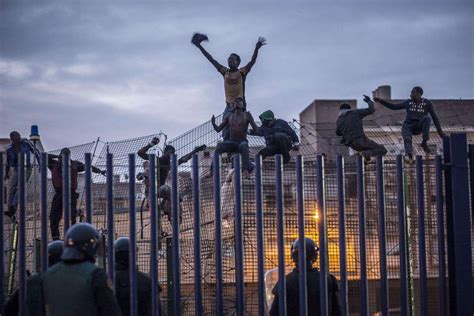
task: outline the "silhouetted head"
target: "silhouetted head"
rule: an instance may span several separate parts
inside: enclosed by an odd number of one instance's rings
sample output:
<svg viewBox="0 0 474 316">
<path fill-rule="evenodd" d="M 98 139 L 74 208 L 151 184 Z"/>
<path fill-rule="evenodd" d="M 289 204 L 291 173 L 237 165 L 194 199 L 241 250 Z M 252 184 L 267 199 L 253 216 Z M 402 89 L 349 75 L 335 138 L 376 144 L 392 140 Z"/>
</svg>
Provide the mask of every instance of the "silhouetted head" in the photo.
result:
<svg viewBox="0 0 474 316">
<path fill-rule="evenodd" d="M 422 88 L 418 86 L 415 86 L 411 91 L 410 97 L 415 100 L 420 100 L 424 92 Z"/>
<path fill-rule="evenodd" d="M 340 110 L 351 110 L 351 106 L 349 104 L 345 103 L 344 103 L 340 105 Z"/>
<path fill-rule="evenodd" d="M 64 242 L 61 240 L 56 240 L 49 243 L 47 248 L 48 256 L 48 266 L 50 267 L 55 264 L 61 261 L 61 257 L 63 252 L 64 246 Z"/>
<path fill-rule="evenodd" d="M 163 150 L 163 156 L 170 156 L 176 152 L 175 148 L 171 145 L 166 145 Z"/>
<path fill-rule="evenodd" d="M 237 97 L 234 101 L 234 109 L 240 109 L 238 110 L 244 111 L 245 109 L 245 102 L 243 98 L 241 97 Z"/>
<path fill-rule="evenodd" d="M 268 110 L 259 115 L 259 118 L 263 126 L 268 126 L 269 124 L 275 120 L 274 113 L 270 110 Z"/>
<path fill-rule="evenodd" d="M 130 242 L 130 241 L 128 237 L 119 237 L 114 243 L 115 257 L 116 263 L 121 265 L 128 268 L 129 264 Z"/>
<path fill-rule="evenodd" d="M 79 223 L 70 227 L 66 232 L 64 248 L 61 258 L 64 261 L 86 261 L 95 262 L 95 255 L 99 245 L 100 236 L 99 232 L 91 224 L 85 223 Z"/>
<path fill-rule="evenodd" d="M 228 58 L 228 65 L 231 70 L 235 70 L 239 67 L 241 60 L 240 56 L 234 53 L 232 53 Z"/>
<path fill-rule="evenodd" d="M 306 259 L 308 264 L 312 265 L 317 259 L 318 255 L 319 249 L 315 242 L 311 239 L 309 238 L 305 238 Z M 298 256 L 300 240 L 296 239 L 293 243 L 291 247 L 291 256 L 294 262 L 298 264 Z"/>
<path fill-rule="evenodd" d="M 12 131 L 10 134 L 10 138 L 13 144 L 19 144 L 21 141 L 21 137 L 20 133 L 16 131 Z"/>
</svg>

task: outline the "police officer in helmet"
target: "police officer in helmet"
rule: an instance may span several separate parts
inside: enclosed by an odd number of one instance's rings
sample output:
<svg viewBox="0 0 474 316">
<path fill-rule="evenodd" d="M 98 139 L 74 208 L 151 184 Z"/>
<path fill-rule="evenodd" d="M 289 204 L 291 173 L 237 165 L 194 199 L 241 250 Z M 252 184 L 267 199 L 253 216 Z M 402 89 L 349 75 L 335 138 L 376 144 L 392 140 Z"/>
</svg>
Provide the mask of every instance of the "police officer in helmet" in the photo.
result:
<svg viewBox="0 0 474 316">
<path fill-rule="evenodd" d="M 313 267 L 314 262 L 317 261 L 319 248 L 312 239 L 305 238 L 306 249 L 307 287 L 307 307 L 308 315 L 320 315 L 320 273 L 318 269 Z M 296 266 L 294 270 L 286 276 L 286 289 L 287 295 L 286 300 L 288 316 L 299 315 L 299 291 L 298 262 L 298 252 L 300 240 L 296 239 L 291 246 L 291 256 Z M 338 285 L 336 279 L 333 275 L 329 274 L 328 277 L 328 315 L 335 316 L 341 315 L 341 309 L 338 297 Z M 270 316 L 279 315 L 278 282 L 271 292 L 275 295 L 270 311 Z"/>
<path fill-rule="evenodd" d="M 115 251 L 116 285 L 116 297 L 122 312 L 122 316 L 126 316 L 130 314 L 130 288 L 129 265 L 130 245 L 130 241 L 128 237 L 121 237 L 116 240 L 114 244 Z M 152 315 L 151 288 L 151 278 L 142 272 L 137 271 L 137 315 L 143 315 L 145 316 Z"/>
<path fill-rule="evenodd" d="M 27 286 L 26 301 L 27 311 L 29 316 L 39 315 L 44 315 L 42 296 L 42 285 L 41 276 L 39 273 L 35 273 L 27 279 Z M 47 250 L 48 256 L 48 266 L 51 267 L 60 261 L 64 245 L 63 241 L 57 240 L 48 244 Z M 15 315 L 15 316 L 19 314 L 19 295 L 18 290 L 16 290 L 5 305 L 5 316 Z"/>
<path fill-rule="evenodd" d="M 112 289 L 112 283 L 108 278 L 104 270 L 95 265 L 95 256 L 98 246 L 100 236 L 98 232 L 92 225 L 85 223 L 79 223 L 70 227 L 66 234 L 64 244 L 64 249 L 60 262 L 50 268 L 44 273 L 43 280 L 43 290 L 45 310 L 47 315 L 56 316 L 60 316 L 91 315 L 95 316 L 110 315 L 120 315 L 120 310 Z"/>
</svg>

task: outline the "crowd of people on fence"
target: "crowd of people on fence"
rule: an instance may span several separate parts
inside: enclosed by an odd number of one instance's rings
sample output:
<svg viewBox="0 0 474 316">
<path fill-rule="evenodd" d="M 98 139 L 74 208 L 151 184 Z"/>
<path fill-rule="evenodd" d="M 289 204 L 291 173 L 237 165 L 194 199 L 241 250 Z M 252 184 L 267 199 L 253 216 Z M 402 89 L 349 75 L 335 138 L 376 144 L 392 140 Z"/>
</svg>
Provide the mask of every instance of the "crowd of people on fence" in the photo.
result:
<svg viewBox="0 0 474 316">
<path fill-rule="evenodd" d="M 48 164 L 55 193 L 51 201 L 50 220 L 50 229 L 53 242 L 48 245 L 49 268 L 43 275 L 33 274 L 28 278 L 26 299 L 29 315 L 118 315 L 128 315 L 130 310 L 129 249 L 129 238 L 123 237 L 115 241 L 116 281 L 114 289 L 104 270 L 94 264 L 100 237 L 96 229 L 91 224 L 77 223 L 78 174 L 85 171 L 84 163 L 74 160 L 70 161 L 70 196 L 72 225 L 65 234 L 65 240 L 61 241 L 59 227 L 63 212 L 62 156 L 70 154 L 70 150 L 64 147 L 59 155 L 48 155 Z M 242 159 L 242 176 L 249 179 L 254 167 L 249 155 L 248 135 L 263 137 L 266 145 L 257 154 L 263 159 L 280 154 L 283 158 L 283 163 L 287 164 L 291 158 L 290 151 L 298 149 L 299 137 L 286 120 L 277 119 L 271 110 L 266 110 L 258 116 L 262 125 L 258 126 L 249 110 L 245 94 L 245 81 L 256 62 L 259 51 L 267 42 L 262 36 L 257 41 L 251 60 L 244 66 L 240 67 L 241 57 L 233 52 L 228 58 L 226 66 L 220 65 L 202 45 L 208 38 L 205 34 L 195 33 L 191 41 L 224 78 L 225 104 L 221 122 L 217 124 L 215 114 L 211 118 L 211 125 L 217 133 L 221 133 L 222 139 L 215 148 L 216 154 L 240 154 Z M 431 102 L 424 97 L 422 87 L 413 87 L 409 99 L 399 104 L 392 104 L 385 100 L 363 96 L 369 108 L 353 109 L 348 103 L 341 104 L 334 134 L 341 137 L 341 144 L 350 147 L 368 161 L 374 156 L 387 154 L 386 148 L 367 137 L 363 128 L 363 119 L 375 112 L 374 101 L 392 110 L 405 110 L 407 114 L 402 127 L 402 135 L 407 159 L 413 159 L 412 135 L 422 134 L 421 148 L 428 154 L 430 150 L 428 145 L 430 128 L 432 120 L 441 138 L 445 136 Z M 39 152 L 31 142 L 21 138 L 21 134 L 14 130 L 10 135 L 11 143 L 6 150 L 5 178 L 8 182 L 7 209 L 5 213 L 14 223 L 18 206 L 19 154 L 25 154 L 25 180 L 30 177 L 32 170 L 32 159 L 39 161 Z M 307 260 L 308 311 L 310 315 L 319 315 L 319 271 L 313 265 L 317 258 L 318 246 L 308 238 L 305 243 Z M 164 144 L 163 153 L 158 157 L 159 169 L 157 197 L 161 199 L 160 209 L 171 219 L 171 189 L 166 183 L 170 170 L 171 156 L 177 152 L 173 146 Z M 138 278 L 138 315 L 151 315 L 151 279 L 139 271 Z M 298 269 L 296 267 L 287 277 L 287 315 L 299 315 Z M 144 181 L 148 198 L 149 193 L 148 172 L 148 151 L 159 144 L 160 139 L 156 137 L 136 153 L 144 160 L 144 171 L 138 174 L 137 179 Z M 328 279 L 329 306 L 331 315 L 340 315 L 337 280 L 331 274 Z M 17 291 L 11 297 L 5 309 L 5 315 L 17 315 L 19 300 Z M 195 154 L 207 148 L 204 144 L 178 159 L 178 164 L 186 163 Z M 276 285 L 272 293 L 276 296 L 270 309 L 270 315 L 278 315 L 278 293 Z M 295 240 L 291 254 L 296 264 L 299 246 Z M 92 166 L 92 172 L 105 175 L 106 171 Z M 232 181 L 232 172 L 224 184 Z M 212 163 L 208 175 L 213 175 Z"/>
</svg>

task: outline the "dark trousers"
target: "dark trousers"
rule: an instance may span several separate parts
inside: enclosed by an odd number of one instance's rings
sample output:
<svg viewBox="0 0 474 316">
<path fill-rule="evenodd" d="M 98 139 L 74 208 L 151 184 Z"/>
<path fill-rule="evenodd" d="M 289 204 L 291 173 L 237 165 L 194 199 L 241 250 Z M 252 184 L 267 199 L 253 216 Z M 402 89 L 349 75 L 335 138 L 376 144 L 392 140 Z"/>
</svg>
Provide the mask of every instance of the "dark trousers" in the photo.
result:
<svg viewBox="0 0 474 316">
<path fill-rule="evenodd" d="M 292 147 L 292 143 L 290 137 L 283 133 L 277 133 L 268 139 L 267 143 L 265 147 L 259 151 L 259 155 L 264 159 L 271 156 L 275 156 L 277 154 L 281 154 L 283 157 L 283 163 L 285 164 L 289 162 L 290 158 L 290 151 Z"/>
<path fill-rule="evenodd" d="M 249 149 L 247 141 L 240 141 L 229 140 L 218 143 L 215 152 L 219 154 L 226 153 L 240 153 L 242 158 L 242 170 L 252 171 L 253 167 L 250 162 L 249 157 Z M 212 165 L 211 168 L 212 171 Z"/>
<path fill-rule="evenodd" d="M 51 204 L 50 221 L 50 225 L 51 233 L 53 240 L 60 240 L 59 224 L 63 214 L 62 203 L 62 191 L 56 191 Z M 77 201 L 79 194 L 73 191 L 72 191 L 70 196 L 71 200 L 71 223 L 73 226 L 76 222 L 77 210 Z"/>
<path fill-rule="evenodd" d="M 423 142 L 427 142 L 429 139 L 429 135 L 431 123 L 431 119 L 428 115 L 417 121 L 404 121 L 402 128 L 402 136 L 404 141 L 405 153 L 408 154 L 412 154 L 413 150 L 412 143 L 412 136 L 422 134 L 422 138 Z"/>
<path fill-rule="evenodd" d="M 348 146 L 364 155 L 369 157 L 374 156 L 382 155 L 383 156 L 387 154 L 387 151 L 385 147 L 369 139 L 365 136 L 361 136 L 351 141 L 348 145 Z"/>
</svg>

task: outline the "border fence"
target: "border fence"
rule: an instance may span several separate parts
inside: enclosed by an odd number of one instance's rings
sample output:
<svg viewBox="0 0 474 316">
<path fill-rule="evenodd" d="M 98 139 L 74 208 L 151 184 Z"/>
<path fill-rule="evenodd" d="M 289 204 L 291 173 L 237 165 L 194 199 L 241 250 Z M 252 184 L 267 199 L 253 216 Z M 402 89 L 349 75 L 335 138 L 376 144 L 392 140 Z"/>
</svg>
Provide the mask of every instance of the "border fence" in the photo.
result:
<svg viewBox="0 0 474 316">
<path fill-rule="evenodd" d="M 148 141 L 150 137 L 105 144 L 99 155 L 89 154 L 94 151 L 94 142 L 71 150 L 71 159 L 84 161 L 86 166 L 78 209 L 83 209 L 81 219 L 95 225 L 105 237 L 104 252 L 99 254 L 98 264 L 104 267 L 113 280 L 114 274 L 113 240 L 121 236 L 130 236 L 138 250 L 135 254 L 138 270 L 151 274 L 154 316 L 162 308 L 165 315 L 263 315 L 267 313 L 274 279 L 281 280 L 293 265 L 289 248 L 295 239 L 309 237 L 317 241 L 321 252 L 316 266 L 321 272 L 321 314 L 327 314 L 327 274 L 332 273 L 339 282 L 343 314 L 471 315 L 473 298 L 472 285 L 472 225 L 474 174 L 474 146 L 467 147 L 466 134 L 455 134 L 444 140 L 443 156 L 417 156 L 415 164 L 405 164 L 401 156 L 378 158 L 375 163 L 364 164 L 360 156 L 344 158 L 339 155 L 335 161 L 302 150 L 285 166 L 280 156 L 262 161 L 256 156 L 254 174 L 249 179 L 241 177 L 239 156 L 221 157 L 211 154 L 218 139 L 210 138 L 210 126 L 201 125 L 202 139 L 193 141 L 208 145 L 206 151 L 194 155 L 191 163 L 178 166 L 177 156 L 173 156 L 170 176 L 172 214 L 164 214 L 161 198 L 157 198 L 157 162 L 155 153 L 150 154 L 148 198 L 143 183 L 136 180 L 137 169 L 141 171 L 142 161 L 133 154 Z M 18 227 L 15 222 L 0 222 L 3 236 L 2 269 L 1 300 L 17 286 L 24 302 L 26 271 L 43 271 L 47 266 L 46 245 L 48 240 L 47 217 L 52 191 L 46 167 L 47 155 L 43 154 L 37 179 L 27 183 L 24 168 L 20 167 Z M 184 137 L 169 142 L 176 147 L 178 156 L 188 153 L 197 145 Z M 108 170 L 106 177 L 91 174 L 91 164 Z M 285 306 L 285 286 L 278 287 L 280 306 Z M 251 151 L 254 156 L 262 144 L 251 137 Z M 3 159 L 0 157 L 0 187 L 3 193 Z M 64 203 L 64 219 L 70 218 L 70 203 Z M 302 255 L 297 264 L 300 271 L 306 271 Z M 212 160 L 214 164 L 213 177 L 207 175 Z M 301 295 L 301 312 L 306 306 L 305 295 Z M 304 294 L 306 283 L 301 282 L 300 292 Z M 63 180 L 66 185 L 70 180 L 65 171 Z M 40 196 L 36 200 L 36 187 Z M 158 284 L 164 289 L 158 292 Z"/>
</svg>

